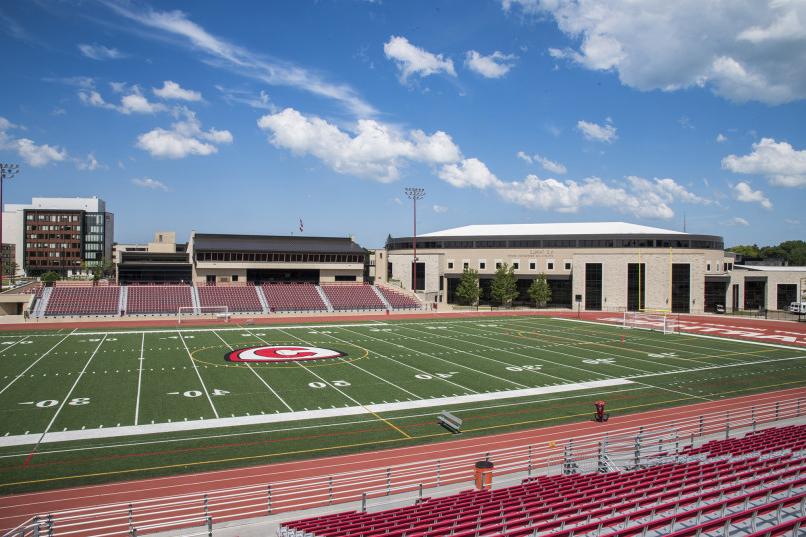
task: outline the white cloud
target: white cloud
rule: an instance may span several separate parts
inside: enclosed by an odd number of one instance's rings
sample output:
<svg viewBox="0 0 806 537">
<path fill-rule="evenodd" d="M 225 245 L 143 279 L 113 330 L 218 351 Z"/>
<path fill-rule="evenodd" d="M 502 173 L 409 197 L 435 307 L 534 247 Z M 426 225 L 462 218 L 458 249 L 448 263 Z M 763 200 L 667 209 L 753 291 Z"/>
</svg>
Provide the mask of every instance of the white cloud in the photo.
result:
<svg viewBox="0 0 806 537">
<path fill-rule="evenodd" d="M 723 222 L 725 225 L 734 226 L 748 226 L 750 225 L 748 221 L 744 218 L 740 217 L 736 216 L 738 217 L 734 217 L 727 221 Z"/>
<path fill-rule="evenodd" d="M 717 143 L 723 143 L 727 141 L 728 139 L 728 137 L 721 133 L 719 133 L 716 137 L 716 139 L 715 139 Z"/>
<path fill-rule="evenodd" d="M 163 82 L 163 88 L 152 88 L 153 93 L 158 97 L 168 100 L 200 101 L 202 100 L 202 96 L 200 92 L 195 91 L 182 88 L 178 83 L 172 81 L 167 80 Z"/>
<path fill-rule="evenodd" d="M 786 218 L 788 219 L 784 219 L 784 222 L 789 225 L 801 225 L 801 221 L 797 219 L 792 219 Z"/>
<path fill-rule="evenodd" d="M 458 188 L 471 187 L 482 189 L 495 186 L 500 186 L 503 184 L 488 168 L 483 162 L 475 158 L 469 158 L 453 164 L 447 164 L 441 167 L 438 173 L 439 177 L 453 186 Z"/>
<path fill-rule="evenodd" d="M 173 123 L 170 130 L 157 128 L 140 135 L 136 145 L 155 157 L 177 159 L 192 155 L 206 156 L 218 152 L 218 145 L 232 143 L 233 139 L 232 134 L 226 130 L 209 129 L 205 131 L 201 127 L 201 123 L 192 111 L 184 109 L 179 113 L 184 116 L 183 120 Z"/>
<path fill-rule="evenodd" d="M 502 183 L 498 186 L 498 192 L 503 199 L 529 208 L 555 211 L 565 213 L 575 213 L 586 207 L 606 207 L 621 213 L 630 214 L 638 217 L 668 219 L 674 217 L 674 212 L 669 205 L 674 202 L 695 203 L 708 203 L 708 201 L 688 191 L 672 179 L 656 179 L 650 180 L 633 176 L 628 177 L 626 185 L 612 185 L 595 176 L 579 181 L 570 180 L 542 179 L 535 175 L 528 175 L 525 180 L 520 182 Z"/>
<path fill-rule="evenodd" d="M 33 167 L 42 167 L 54 162 L 61 162 L 68 158 L 68 154 L 67 150 L 58 146 L 53 146 L 46 144 L 39 144 L 28 138 L 16 138 L 6 131 L 16 129 L 22 129 L 23 127 L 14 124 L 7 119 L 0 116 L 0 149 L 10 150 L 15 152 L 27 163 Z"/>
<path fill-rule="evenodd" d="M 105 100 L 97 90 L 80 90 L 78 94 L 81 101 L 88 106 L 113 110 L 126 115 L 135 114 L 152 114 L 169 110 L 164 104 L 151 102 L 145 97 L 141 93 L 137 85 L 125 90 L 131 93 L 122 97 L 119 106 Z"/>
<path fill-rule="evenodd" d="M 76 166 L 79 170 L 90 171 L 95 171 L 99 169 L 104 169 L 108 167 L 104 165 L 98 161 L 93 153 L 89 153 L 85 159 L 76 159 L 75 162 Z"/>
<path fill-rule="evenodd" d="M 611 70 L 617 73 L 622 83 L 636 89 L 671 91 L 692 87 L 709 87 L 718 95 L 739 102 L 753 100 L 777 104 L 806 98 L 806 3 L 799 1 L 736 0 L 709 3 L 706 10 L 698 1 L 645 0 L 639 3 L 629 0 L 501 0 L 506 11 L 518 11 L 540 17 L 547 15 L 553 17 L 560 30 L 577 44 L 572 48 L 552 48 L 549 52 L 555 58 L 565 59 L 592 70 Z"/>
<path fill-rule="evenodd" d="M 448 211 L 448 207 L 436 204 L 435 203 L 432 207 L 433 211 L 438 214 L 443 214 L 447 212 Z"/>
<path fill-rule="evenodd" d="M 601 125 L 596 123 L 580 120 L 577 123 L 577 128 L 587 140 L 602 142 L 611 143 L 617 139 L 617 129 L 612 125 L 612 121 L 608 119 L 605 125 Z"/>
<path fill-rule="evenodd" d="M 133 178 L 131 181 L 134 185 L 143 188 L 157 190 L 169 191 L 169 188 L 165 184 L 160 181 L 147 177 L 141 178 Z"/>
<path fill-rule="evenodd" d="M 531 164 L 536 162 L 540 164 L 543 169 L 551 173 L 562 175 L 567 174 L 567 168 L 563 164 L 549 159 L 538 154 L 531 156 L 522 151 L 517 151 L 517 157 L 526 162 Z"/>
<path fill-rule="evenodd" d="M 405 83 L 411 75 L 415 74 L 421 77 L 425 77 L 442 72 L 455 77 L 456 74 L 452 60 L 440 54 L 434 54 L 413 45 L 404 37 L 393 36 L 384 45 L 384 52 L 387 58 L 395 61 L 400 72 L 401 82 Z"/>
<path fill-rule="evenodd" d="M 543 169 L 552 173 L 563 175 L 567 173 L 567 168 L 562 164 L 536 154 L 534 157 L 537 162 L 539 162 Z"/>
<path fill-rule="evenodd" d="M 123 4 L 109 2 L 105 5 L 120 15 L 155 30 L 184 38 L 193 50 L 201 51 L 213 60 L 212 65 L 223 67 L 238 74 L 261 81 L 267 84 L 294 87 L 318 96 L 337 101 L 359 116 L 367 116 L 375 114 L 375 109 L 358 96 L 355 90 L 348 85 L 327 82 L 320 76 L 290 62 L 271 59 L 212 35 L 199 25 L 188 19 L 185 13 L 178 11 L 155 11 L 151 8 L 131 10 Z"/>
<path fill-rule="evenodd" d="M 738 201 L 752 203 L 758 203 L 763 207 L 767 209 L 772 209 L 773 206 L 771 201 L 767 198 L 763 192 L 759 190 L 754 191 L 748 183 L 744 182 L 740 182 L 733 186 L 734 196 Z"/>
<path fill-rule="evenodd" d="M 152 114 L 167 110 L 164 104 L 150 102 L 142 95 L 138 93 L 134 93 L 122 97 L 120 107 L 117 109 L 124 114 L 139 113 L 146 114 Z"/>
<path fill-rule="evenodd" d="M 806 187 L 806 150 L 796 150 L 788 142 L 777 142 L 771 138 L 763 138 L 758 142 L 753 144 L 753 152 L 743 156 L 730 155 L 722 159 L 722 167 L 735 173 L 751 174 L 765 176 L 773 185 L 788 187 Z"/>
<path fill-rule="evenodd" d="M 110 48 L 102 45 L 94 44 L 79 44 L 78 47 L 83 55 L 94 60 L 103 61 L 103 60 L 118 59 L 125 57 L 125 55 L 115 48 Z"/>
<path fill-rule="evenodd" d="M 323 119 L 315 116 L 306 116 L 291 107 L 278 113 L 265 115 L 258 120 L 258 127 L 271 133 L 270 142 L 276 147 L 286 149 L 298 155 L 311 155 L 319 159 L 336 172 L 361 176 L 383 182 L 390 182 L 399 178 L 401 168 L 405 166 L 407 161 L 416 161 L 434 164 L 452 162 L 460 158 L 459 149 L 445 132 L 438 131 L 431 135 L 417 130 L 404 133 L 390 125 L 370 119 L 359 120 L 350 133 Z"/>
<path fill-rule="evenodd" d="M 259 110 L 267 110 L 273 112 L 278 112 L 277 108 L 271 101 L 267 92 L 262 89 L 257 95 L 250 91 L 228 88 L 216 84 L 216 88 L 222 95 L 222 99 L 229 104 L 243 104 Z"/>
<path fill-rule="evenodd" d="M 465 65 L 471 70 L 487 78 L 500 78 L 507 74 L 514 65 L 513 61 L 517 56 L 496 51 L 489 55 L 485 56 L 474 50 L 466 52 Z"/>
</svg>

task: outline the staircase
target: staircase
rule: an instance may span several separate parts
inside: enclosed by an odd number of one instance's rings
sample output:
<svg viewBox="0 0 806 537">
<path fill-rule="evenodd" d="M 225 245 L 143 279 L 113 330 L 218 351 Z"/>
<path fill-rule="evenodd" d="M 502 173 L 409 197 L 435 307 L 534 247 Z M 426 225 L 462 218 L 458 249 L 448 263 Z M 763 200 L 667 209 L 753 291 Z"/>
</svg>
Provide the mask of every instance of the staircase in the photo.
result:
<svg viewBox="0 0 806 537">
<path fill-rule="evenodd" d="M 260 285 L 255 285 L 255 289 L 264 314 L 268 314 L 270 311 L 270 307 L 267 300 L 262 288 Z"/>
<path fill-rule="evenodd" d="M 54 287 L 44 287 L 42 295 L 35 305 L 34 311 L 32 317 L 44 317 L 47 307 L 49 301 Z"/>
<path fill-rule="evenodd" d="M 120 315 L 126 311 L 128 295 L 128 286 L 120 286 L 119 302 L 118 309 L 118 315 Z"/>
<path fill-rule="evenodd" d="M 328 312 L 332 312 L 335 310 L 334 309 L 331 303 L 326 295 L 320 285 L 316 285 L 315 287 L 323 302 L 327 308 Z"/>
<path fill-rule="evenodd" d="M 200 300 L 197 287 L 192 284 L 191 289 L 192 306 L 194 309 L 194 313 L 201 313 L 200 306 Z"/>
<path fill-rule="evenodd" d="M 394 309 L 383 294 L 380 291 L 376 285 L 372 286 L 374 292 L 383 303 L 388 312 Z"/>
</svg>

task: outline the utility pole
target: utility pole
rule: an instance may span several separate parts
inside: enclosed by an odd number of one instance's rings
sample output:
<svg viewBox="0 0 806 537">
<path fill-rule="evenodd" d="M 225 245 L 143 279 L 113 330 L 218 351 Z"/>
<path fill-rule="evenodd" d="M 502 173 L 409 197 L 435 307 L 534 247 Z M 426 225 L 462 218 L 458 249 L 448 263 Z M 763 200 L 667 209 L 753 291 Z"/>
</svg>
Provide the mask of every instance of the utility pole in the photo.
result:
<svg viewBox="0 0 806 537">
<path fill-rule="evenodd" d="M 413 277 L 412 282 L 412 289 L 416 295 L 417 287 L 417 280 L 416 269 L 417 265 L 416 246 L 416 237 L 417 233 L 416 228 L 416 212 L 417 200 L 423 199 L 425 195 L 425 189 L 420 187 L 406 187 L 404 191 L 407 197 L 413 201 L 413 252 L 412 275 Z"/>
<path fill-rule="evenodd" d="M 3 279 L 5 276 L 5 259 L 3 247 L 2 232 L 3 190 L 3 181 L 6 179 L 11 179 L 19 173 L 19 164 L 0 163 L 0 268 L 0 293 L 3 289 Z"/>
</svg>

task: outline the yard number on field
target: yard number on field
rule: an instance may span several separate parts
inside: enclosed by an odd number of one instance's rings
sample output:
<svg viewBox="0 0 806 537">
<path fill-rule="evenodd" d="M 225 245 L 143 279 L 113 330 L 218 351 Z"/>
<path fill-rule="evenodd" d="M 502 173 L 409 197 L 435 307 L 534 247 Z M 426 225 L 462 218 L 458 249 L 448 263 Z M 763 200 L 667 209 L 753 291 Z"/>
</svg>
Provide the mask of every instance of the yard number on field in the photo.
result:
<svg viewBox="0 0 806 537">
<path fill-rule="evenodd" d="M 423 373 L 415 374 L 415 378 L 423 380 L 428 380 L 436 378 L 445 379 L 451 378 L 459 372 L 448 372 L 446 373 L 437 373 L 431 374 Z"/>
<path fill-rule="evenodd" d="M 204 393 L 198 390 L 189 390 L 181 393 L 184 397 L 193 398 L 199 397 Z M 210 395 L 215 396 L 221 396 L 229 394 L 230 392 L 225 390 L 217 389 L 213 389 L 210 393 Z M 180 392 L 168 392 L 168 395 L 180 395 Z"/>
<path fill-rule="evenodd" d="M 342 380 L 335 380 L 330 382 L 330 384 L 335 387 L 346 387 L 352 385 L 348 381 Z M 328 383 L 315 381 L 308 384 L 309 387 L 317 389 L 321 389 L 327 387 Z"/>
<path fill-rule="evenodd" d="M 44 400 L 36 402 L 33 401 L 29 402 L 22 402 L 18 404 L 25 405 L 32 405 L 38 408 L 48 408 L 53 407 L 59 404 L 61 402 L 58 400 Z M 90 397 L 78 397 L 70 400 L 67 404 L 73 406 L 79 406 L 86 405 L 90 403 Z"/>
<path fill-rule="evenodd" d="M 651 353 L 647 355 L 648 357 L 655 358 L 674 358 L 678 355 L 677 354 L 673 352 L 666 352 L 662 353 Z"/>
</svg>

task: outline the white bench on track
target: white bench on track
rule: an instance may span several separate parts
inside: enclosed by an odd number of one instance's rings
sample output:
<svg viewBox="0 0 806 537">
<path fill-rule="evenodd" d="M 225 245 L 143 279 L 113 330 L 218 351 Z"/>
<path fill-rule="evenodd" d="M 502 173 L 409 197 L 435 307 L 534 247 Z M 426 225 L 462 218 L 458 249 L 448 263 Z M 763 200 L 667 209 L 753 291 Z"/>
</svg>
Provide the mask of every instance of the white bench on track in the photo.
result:
<svg viewBox="0 0 806 537">
<path fill-rule="evenodd" d="M 438 423 L 453 433 L 456 434 L 460 433 L 463 422 L 462 419 L 447 411 L 442 411 L 437 418 Z"/>
</svg>

